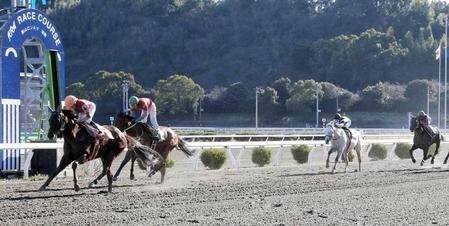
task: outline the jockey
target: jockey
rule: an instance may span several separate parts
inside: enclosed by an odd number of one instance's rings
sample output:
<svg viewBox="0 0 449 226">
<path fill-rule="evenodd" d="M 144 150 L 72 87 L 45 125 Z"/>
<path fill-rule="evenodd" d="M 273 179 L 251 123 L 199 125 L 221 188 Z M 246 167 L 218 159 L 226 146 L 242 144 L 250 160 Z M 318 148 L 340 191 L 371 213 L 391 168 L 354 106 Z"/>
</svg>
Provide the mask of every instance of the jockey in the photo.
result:
<svg viewBox="0 0 449 226">
<path fill-rule="evenodd" d="M 335 126 L 336 126 L 343 129 L 347 134 L 350 139 L 352 136 L 352 134 L 349 128 L 351 124 L 351 122 L 350 118 L 346 116 L 342 116 L 338 113 L 337 112 L 334 116 L 334 122 Z"/>
<path fill-rule="evenodd" d="M 420 111 L 416 119 L 419 126 L 429 135 L 431 139 L 434 137 L 434 133 L 431 127 L 429 126 L 431 122 L 431 120 L 430 116 L 427 115 L 424 111 Z"/>
<path fill-rule="evenodd" d="M 156 144 L 161 137 L 161 131 L 158 124 L 156 117 L 156 105 L 151 99 L 147 98 L 140 98 L 133 96 L 129 98 L 130 113 L 134 118 L 134 123 L 141 123 L 148 126 L 147 121 L 148 116 L 150 119 L 152 129 L 147 127 L 148 131 L 152 134 Z"/>
<path fill-rule="evenodd" d="M 96 106 L 93 102 L 83 99 L 79 99 L 72 95 L 68 95 L 65 99 L 65 101 L 63 109 L 67 110 L 71 110 L 78 116 L 76 121 L 85 127 L 87 132 L 96 140 L 94 149 L 93 153 L 90 157 L 90 159 L 94 159 L 100 147 L 99 143 L 99 139 L 104 133 L 98 128 L 97 124 L 92 121 L 94 115 L 96 110 Z"/>
</svg>

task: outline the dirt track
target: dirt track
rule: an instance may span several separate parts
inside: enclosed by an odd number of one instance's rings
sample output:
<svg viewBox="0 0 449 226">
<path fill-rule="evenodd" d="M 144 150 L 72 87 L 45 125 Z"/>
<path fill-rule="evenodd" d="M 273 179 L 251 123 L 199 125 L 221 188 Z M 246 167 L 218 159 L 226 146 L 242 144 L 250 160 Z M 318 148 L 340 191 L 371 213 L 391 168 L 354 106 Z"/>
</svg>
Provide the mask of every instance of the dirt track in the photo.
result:
<svg viewBox="0 0 449 226">
<path fill-rule="evenodd" d="M 365 162 L 363 173 L 353 173 L 356 165 L 351 163 L 351 173 L 331 175 L 320 166 L 316 165 L 310 169 L 306 166 L 271 167 L 213 171 L 203 170 L 195 172 L 188 169 L 169 169 L 166 184 L 156 185 L 159 175 L 151 179 L 145 178 L 141 171 L 137 181 L 131 181 L 127 178 L 127 169 L 119 182 L 114 183 L 113 194 L 105 194 L 106 187 L 87 189 L 88 178 L 82 179 L 80 184 L 83 189 L 79 192 L 73 191 L 72 179 L 59 179 L 50 184 L 48 192 L 36 192 L 43 181 L 26 181 L 20 180 L 0 181 L 0 225 L 63 225 L 67 224 L 132 225 L 278 225 L 326 225 L 330 224 L 345 225 L 364 224 L 393 225 L 414 225 L 449 224 L 447 199 L 449 188 L 449 172 L 446 167 L 422 168 L 412 164 L 409 160 L 395 161 Z M 103 180 L 100 186 L 105 186 L 107 181 Z M 340 163 L 339 173 L 344 167 Z"/>
</svg>

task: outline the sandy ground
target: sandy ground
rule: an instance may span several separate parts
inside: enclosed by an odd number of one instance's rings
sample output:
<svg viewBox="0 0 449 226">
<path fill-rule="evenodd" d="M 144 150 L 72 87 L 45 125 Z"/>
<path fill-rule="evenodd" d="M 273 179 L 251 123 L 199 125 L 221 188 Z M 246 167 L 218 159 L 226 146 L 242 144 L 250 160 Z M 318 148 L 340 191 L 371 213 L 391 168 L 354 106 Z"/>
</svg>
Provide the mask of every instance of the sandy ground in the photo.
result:
<svg viewBox="0 0 449 226">
<path fill-rule="evenodd" d="M 87 185 L 91 177 L 82 177 L 80 183 L 82 188 L 81 192 L 74 192 L 71 178 L 58 178 L 43 192 L 35 192 L 44 181 L 10 180 L 0 182 L 0 225 L 204 225 L 414 225 L 449 224 L 447 199 L 449 190 L 449 170 L 440 164 L 447 151 L 440 154 L 437 164 L 432 167 L 428 163 L 423 168 L 406 160 L 382 161 L 375 162 L 364 160 L 362 172 L 354 172 L 357 163 L 351 163 L 349 173 L 343 174 L 343 164 L 338 164 L 338 174 L 329 174 L 319 159 L 311 165 L 297 165 L 289 160 L 283 161 L 283 166 L 257 168 L 250 164 L 248 158 L 241 169 L 229 169 L 229 163 L 224 169 L 216 171 L 206 170 L 202 167 L 197 171 L 193 171 L 187 159 L 178 153 L 173 157 L 179 160 L 174 168 L 168 170 L 166 181 L 163 185 L 155 184 L 160 178 L 158 174 L 152 178 L 146 178 L 141 170 L 137 170 L 137 180 L 132 181 L 128 179 L 128 168 L 124 169 L 122 177 L 113 186 L 113 193 L 106 194 L 106 179 L 102 180 L 98 188 L 88 189 Z M 419 162 L 422 156 L 417 153 L 416 157 Z M 291 158 L 286 154 L 283 159 Z"/>
</svg>

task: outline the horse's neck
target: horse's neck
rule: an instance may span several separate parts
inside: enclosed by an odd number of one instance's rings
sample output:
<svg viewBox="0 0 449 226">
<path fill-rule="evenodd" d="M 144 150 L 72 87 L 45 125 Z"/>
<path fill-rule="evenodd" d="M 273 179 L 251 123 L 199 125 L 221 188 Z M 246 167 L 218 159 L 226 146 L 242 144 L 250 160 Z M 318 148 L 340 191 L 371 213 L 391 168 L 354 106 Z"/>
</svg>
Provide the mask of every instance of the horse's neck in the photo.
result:
<svg viewBox="0 0 449 226">
<path fill-rule="evenodd" d="M 79 130 L 79 125 L 70 121 L 65 125 L 65 127 L 63 132 L 63 136 L 65 140 L 75 140 L 76 134 Z"/>
</svg>

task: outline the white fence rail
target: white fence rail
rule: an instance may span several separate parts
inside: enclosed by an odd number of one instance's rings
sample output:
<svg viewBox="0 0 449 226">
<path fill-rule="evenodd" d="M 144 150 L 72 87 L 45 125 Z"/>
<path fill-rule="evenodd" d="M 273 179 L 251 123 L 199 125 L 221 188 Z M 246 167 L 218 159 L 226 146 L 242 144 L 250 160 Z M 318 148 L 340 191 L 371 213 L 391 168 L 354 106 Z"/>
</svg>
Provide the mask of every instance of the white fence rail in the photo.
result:
<svg viewBox="0 0 449 226">
<path fill-rule="evenodd" d="M 269 139 L 257 139 L 259 138 L 274 137 L 272 136 L 258 136 L 252 135 L 222 136 L 183 136 L 186 140 L 190 138 L 194 141 L 187 143 L 190 149 L 196 150 L 195 156 L 191 158 L 193 170 L 198 169 L 200 155 L 203 150 L 211 148 L 222 148 L 226 149 L 228 156 L 233 168 L 240 168 L 241 157 L 244 152 L 250 149 L 261 146 L 269 147 L 274 149 L 273 158 L 273 166 L 277 166 L 281 165 L 281 157 L 284 150 L 295 145 L 300 145 L 304 144 L 312 147 L 312 151 L 309 153 L 309 157 L 317 151 L 323 151 L 326 155 L 329 146 L 324 144 L 324 140 L 313 140 L 320 135 L 313 135 L 291 136 L 285 135 L 273 136 L 284 138 L 283 140 L 270 141 Z M 26 154 L 24 168 L 24 178 L 28 177 L 28 172 L 33 154 L 31 150 L 50 149 L 57 149 L 59 153 L 62 153 L 63 145 L 62 141 L 55 143 L 27 143 L 5 144 L 0 144 L 0 150 L 11 149 L 24 149 Z M 394 150 L 397 143 L 412 143 L 411 135 L 403 135 L 399 134 L 389 135 L 383 135 L 369 135 L 363 140 L 364 148 L 363 156 L 367 157 L 372 144 L 377 143 L 393 145 L 388 155 L 388 160 L 394 157 Z M 307 140 L 298 139 L 288 140 L 291 137 L 308 137 Z M 246 141 L 235 141 L 239 138 L 249 139 Z M 209 139 L 212 141 L 198 141 L 203 139 Z M 226 141 L 218 141 L 225 138 L 230 139 Z"/>
</svg>

